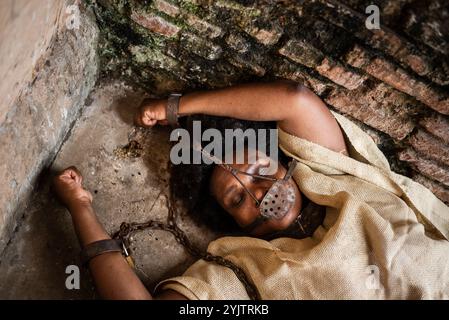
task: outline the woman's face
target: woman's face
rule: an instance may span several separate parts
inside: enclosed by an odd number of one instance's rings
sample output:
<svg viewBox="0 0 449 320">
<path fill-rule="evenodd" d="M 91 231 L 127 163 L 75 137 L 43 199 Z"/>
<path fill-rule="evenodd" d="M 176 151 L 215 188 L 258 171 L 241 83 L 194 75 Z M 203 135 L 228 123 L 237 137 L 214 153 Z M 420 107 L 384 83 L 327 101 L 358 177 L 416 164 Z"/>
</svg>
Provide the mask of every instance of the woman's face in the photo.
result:
<svg viewBox="0 0 449 320">
<path fill-rule="evenodd" d="M 254 200 L 245 190 L 235 177 L 228 171 L 220 166 L 215 166 L 211 178 L 210 185 L 211 193 L 222 207 L 232 216 L 239 226 L 243 228 L 251 224 L 260 214 L 259 208 L 256 205 Z M 261 236 L 273 232 L 286 229 L 297 217 L 301 209 L 302 203 L 301 195 L 298 187 L 291 177 L 289 181 L 293 188 L 295 193 L 295 202 L 293 206 L 281 220 L 269 219 L 258 226 L 250 233 L 255 236 Z M 260 202 L 274 182 L 238 173 L 237 174 L 240 180 L 253 194 Z M 274 161 L 269 159 L 266 155 L 261 155 L 255 163 L 249 164 L 245 155 L 245 163 L 241 164 L 232 163 L 232 167 L 238 170 L 252 174 L 259 174 L 261 169 L 269 166 L 269 161 Z M 279 163 L 277 167 L 277 172 L 271 176 L 281 180 L 286 174 L 286 168 Z"/>
</svg>

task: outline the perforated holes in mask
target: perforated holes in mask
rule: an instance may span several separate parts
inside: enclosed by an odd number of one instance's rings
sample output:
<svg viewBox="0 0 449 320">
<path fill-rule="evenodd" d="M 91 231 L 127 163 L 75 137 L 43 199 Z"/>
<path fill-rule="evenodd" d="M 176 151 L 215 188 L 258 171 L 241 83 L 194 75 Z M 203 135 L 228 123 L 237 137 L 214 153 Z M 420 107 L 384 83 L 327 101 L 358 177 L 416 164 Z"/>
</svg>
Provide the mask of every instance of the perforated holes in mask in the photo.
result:
<svg viewBox="0 0 449 320">
<path fill-rule="evenodd" d="M 262 216 L 269 218 L 278 219 L 282 219 L 288 212 L 292 208 L 295 201 L 295 194 L 293 188 L 287 181 L 282 180 L 274 183 L 268 191 L 262 200 L 260 206 L 260 212 Z"/>
</svg>

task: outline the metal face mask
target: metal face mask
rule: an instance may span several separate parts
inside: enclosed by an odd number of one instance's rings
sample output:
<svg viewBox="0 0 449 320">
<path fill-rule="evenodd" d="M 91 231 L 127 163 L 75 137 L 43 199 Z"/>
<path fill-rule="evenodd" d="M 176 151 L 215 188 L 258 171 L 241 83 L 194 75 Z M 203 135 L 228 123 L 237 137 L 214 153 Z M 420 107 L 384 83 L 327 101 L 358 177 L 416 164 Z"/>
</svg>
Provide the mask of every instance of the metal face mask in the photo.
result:
<svg viewBox="0 0 449 320">
<path fill-rule="evenodd" d="M 283 179 L 275 181 L 267 192 L 264 197 L 260 203 L 259 207 L 260 213 L 263 217 L 270 219 L 277 219 L 279 220 L 283 218 L 293 206 L 295 202 L 295 195 L 294 190 L 292 186 L 288 181 L 290 179 L 292 172 L 296 165 L 296 161 L 294 159 L 290 164 L 287 172 Z"/>
<path fill-rule="evenodd" d="M 259 209 L 260 214 L 258 216 L 252 223 L 243 229 L 247 232 L 251 232 L 260 224 L 269 219 L 273 219 L 280 220 L 284 218 L 294 205 L 296 197 L 293 187 L 288 181 L 290 178 L 297 162 L 293 159 L 290 163 L 286 175 L 281 179 L 277 179 L 270 177 L 243 172 L 226 165 L 221 165 L 227 170 L 237 179 L 244 189 L 253 199 L 256 205 Z M 255 177 L 259 179 L 274 181 L 273 185 L 268 190 L 260 202 L 254 195 L 243 183 L 236 174 L 239 173 Z"/>
<path fill-rule="evenodd" d="M 260 224 L 269 219 L 282 220 L 295 204 L 296 196 L 293 187 L 288 181 L 291 177 L 297 162 L 293 159 L 290 163 L 287 171 L 285 175 L 282 179 L 278 179 L 264 175 L 252 174 L 238 170 L 227 164 L 222 163 L 215 157 L 202 150 L 200 151 L 210 159 L 232 174 L 235 179 L 241 184 L 245 191 L 255 202 L 256 207 L 258 207 L 260 213 L 256 219 L 249 225 L 243 228 L 247 232 L 251 232 Z M 245 185 L 238 176 L 238 174 L 248 175 L 259 179 L 272 181 L 273 183 L 260 202 L 256 197 Z"/>
</svg>

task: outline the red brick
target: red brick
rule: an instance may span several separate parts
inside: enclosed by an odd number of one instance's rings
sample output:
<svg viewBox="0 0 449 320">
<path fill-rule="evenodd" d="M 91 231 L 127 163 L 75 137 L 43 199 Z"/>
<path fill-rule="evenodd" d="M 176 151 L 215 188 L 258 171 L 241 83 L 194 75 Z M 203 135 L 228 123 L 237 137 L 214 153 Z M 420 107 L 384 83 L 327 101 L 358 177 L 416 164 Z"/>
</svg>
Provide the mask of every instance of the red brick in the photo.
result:
<svg viewBox="0 0 449 320">
<path fill-rule="evenodd" d="M 425 119 L 420 120 L 419 124 L 427 130 L 427 131 L 443 140 L 445 143 L 449 145 L 449 119 L 440 115 L 435 114 L 434 116 L 423 118 Z"/>
<path fill-rule="evenodd" d="M 445 166 L 440 165 L 434 161 L 427 159 L 420 155 L 416 153 L 413 149 L 410 148 L 399 153 L 399 159 L 406 162 L 414 169 L 419 172 L 423 175 L 439 182 L 449 187 L 449 168 Z"/>
<path fill-rule="evenodd" d="M 310 76 L 308 76 L 305 82 L 304 82 L 306 86 L 313 90 L 317 95 L 321 95 L 322 94 L 328 89 L 330 85 L 325 83 L 323 83 L 323 81 L 317 79 Z"/>
<path fill-rule="evenodd" d="M 449 146 L 445 145 L 441 140 L 423 130 L 418 130 L 418 132 L 409 138 L 409 143 L 415 150 L 429 158 L 442 164 L 449 166 Z"/>
<path fill-rule="evenodd" d="M 315 68 L 322 61 L 324 56 L 322 52 L 307 42 L 302 40 L 289 40 L 284 47 L 279 50 L 279 53 L 284 56 L 295 62 L 302 64 L 309 67 Z"/>
<path fill-rule="evenodd" d="M 355 36 L 364 41 L 374 48 L 387 52 L 390 55 L 407 65 L 418 74 L 422 76 L 428 74 L 431 69 L 430 67 L 431 63 L 427 57 L 416 54 L 419 50 L 405 39 L 396 34 L 395 32 L 381 25 L 381 29 L 377 29 L 369 30 L 365 28 L 360 28 L 357 30 L 350 30 Z M 359 16 L 351 12 L 347 12 L 347 19 L 353 19 Z M 366 15 L 359 18 L 365 19 Z"/>
<path fill-rule="evenodd" d="M 395 139 L 400 140 L 404 139 L 413 129 L 414 125 L 405 108 L 402 108 L 398 105 L 406 104 L 407 98 L 401 93 L 391 89 L 381 83 L 378 86 L 368 91 L 364 90 L 356 90 L 348 91 L 343 89 L 335 90 L 324 100 L 343 113 L 347 114 L 364 123 L 387 134 Z"/>
<path fill-rule="evenodd" d="M 360 26 L 364 26 L 364 21 L 367 16 L 356 11 L 345 5 L 340 2 L 334 2 L 330 6 L 328 0 L 318 0 L 317 2 L 321 3 L 320 12 L 323 18 L 340 27 L 347 30 L 351 34 L 367 44 L 369 46 L 386 53 L 402 64 L 403 66 L 408 67 L 421 76 L 430 76 L 432 80 L 441 85 L 445 84 L 440 79 L 448 78 L 441 69 L 435 71 L 435 65 L 431 58 L 429 58 L 428 53 L 424 53 L 412 43 L 385 26 L 382 16 L 381 17 L 381 29 L 377 30 L 369 30 Z M 355 19 L 358 23 L 353 23 Z M 435 39 L 442 39 L 440 37 Z"/>
<path fill-rule="evenodd" d="M 391 30 L 386 28 L 379 30 L 373 30 L 373 36 L 366 38 L 368 44 L 375 48 L 383 51 L 395 58 L 404 65 L 409 67 L 420 76 L 429 76 L 434 81 L 441 85 L 443 84 L 440 80 L 440 78 L 448 78 L 441 71 L 435 69 L 435 65 L 429 57 L 424 54 L 419 54 L 423 51 L 420 50 L 414 45 L 398 35 Z M 363 31 L 361 34 L 361 38 L 363 38 Z"/>
<path fill-rule="evenodd" d="M 414 54 L 409 54 L 405 56 L 405 60 L 406 64 L 410 66 L 412 70 L 414 70 L 417 74 L 422 75 L 423 75 L 427 74 L 429 70 L 429 66 L 428 65 L 423 59 L 423 58 L 418 56 Z"/>
<path fill-rule="evenodd" d="M 158 16 L 149 14 L 144 14 L 133 11 L 131 15 L 132 20 L 143 27 L 155 33 L 165 36 L 170 37 L 175 36 L 179 32 L 180 28 Z"/>
<path fill-rule="evenodd" d="M 325 58 L 321 63 L 316 69 L 320 74 L 328 78 L 334 82 L 348 89 L 352 90 L 358 88 L 367 78 L 367 76 L 363 76 L 344 67 L 341 63 Z"/>
<path fill-rule="evenodd" d="M 382 29 L 377 29 L 379 30 L 373 29 L 375 30 L 371 30 L 372 35 L 369 39 L 369 43 L 370 43 L 376 48 L 380 48 L 385 49 L 390 55 L 395 56 L 400 50 L 404 50 L 404 47 L 407 45 L 403 39 L 393 32 Z"/>
<path fill-rule="evenodd" d="M 317 79 L 310 75 L 295 64 L 285 59 L 286 60 L 280 60 L 275 66 L 275 75 L 280 78 L 287 79 L 303 84 L 314 91 L 317 95 L 321 95 L 323 93 L 328 89 L 335 86 L 329 81 L 329 82 Z"/>
<path fill-rule="evenodd" d="M 248 27 L 244 29 L 248 34 L 255 38 L 258 42 L 263 44 L 266 45 L 273 45 L 277 43 L 282 35 L 283 30 L 279 27 L 275 27 L 271 29 L 267 29 L 254 27 Z"/>
<path fill-rule="evenodd" d="M 198 32 L 210 38 L 216 38 L 222 35 L 222 30 L 220 27 L 213 25 L 210 23 L 206 21 L 202 20 L 198 17 L 194 15 L 187 15 L 185 19 L 187 23 L 188 24 Z"/>
<path fill-rule="evenodd" d="M 352 50 L 349 51 L 346 55 L 345 60 L 346 62 L 354 67 L 359 68 L 365 68 L 368 64 L 370 60 L 370 56 L 367 51 L 358 45 L 355 45 Z"/>
<path fill-rule="evenodd" d="M 388 84 L 397 89 L 414 97 L 428 106 L 437 111 L 444 114 L 449 114 L 449 98 L 437 92 L 428 86 L 422 81 L 415 78 L 406 71 L 383 58 L 379 57 L 375 57 L 367 62 L 369 55 L 365 50 L 358 46 L 356 46 L 353 50 L 346 55 L 346 61 L 354 67 L 358 67 L 365 71 L 372 76 Z M 354 58 L 358 55 L 361 55 L 361 58 Z"/>
<path fill-rule="evenodd" d="M 444 187 L 443 185 L 437 182 L 418 174 L 417 174 L 413 176 L 413 178 L 416 182 L 420 183 L 430 190 L 433 193 L 442 201 L 449 205 L 449 189 Z"/>
<path fill-rule="evenodd" d="M 250 70 L 253 73 L 259 76 L 263 76 L 267 70 L 255 62 L 250 60 L 251 59 L 246 59 L 238 55 L 232 55 L 228 60 L 230 63 L 239 68 L 242 68 Z"/>
<path fill-rule="evenodd" d="M 413 91 L 416 86 L 416 80 L 412 78 L 408 75 L 401 69 L 397 69 L 393 64 L 382 58 L 376 57 L 369 62 L 369 64 L 363 69 L 367 72 L 374 77 L 383 81 L 391 85 L 397 89 L 411 95 L 418 93 Z"/>
<path fill-rule="evenodd" d="M 154 0 L 153 3 L 156 9 L 170 16 L 175 17 L 179 15 L 180 11 L 179 7 L 173 4 L 163 0 Z"/>
</svg>

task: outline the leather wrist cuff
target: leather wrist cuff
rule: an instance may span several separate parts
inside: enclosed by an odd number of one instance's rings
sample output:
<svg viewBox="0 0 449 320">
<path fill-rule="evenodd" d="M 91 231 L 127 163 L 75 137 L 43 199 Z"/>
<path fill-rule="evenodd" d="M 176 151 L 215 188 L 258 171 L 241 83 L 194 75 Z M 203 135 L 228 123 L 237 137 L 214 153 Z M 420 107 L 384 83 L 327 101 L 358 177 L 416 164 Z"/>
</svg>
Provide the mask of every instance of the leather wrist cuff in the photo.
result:
<svg viewBox="0 0 449 320">
<path fill-rule="evenodd" d="M 91 259 L 99 255 L 110 252 L 122 252 L 122 246 L 120 240 L 110 239 L 104 239 L 106 240 L 101 240 L 91 243 L 84 247 L 81 253 L 81 260 L 83 265 L 87 267 L 87 265 Z"/>
<path fill-rule="evenodd" d="M 170 94 L 167 101 L 166 111 L 166 115 L 168 123 L 173 127 L 175 127 L 179 126 L 178 119 L 179 103 L 180 97 L 181 99 L 182 94 Z"/>
</svg>

